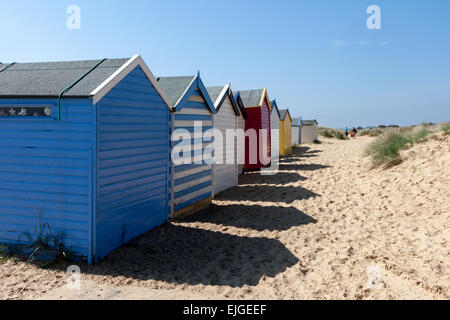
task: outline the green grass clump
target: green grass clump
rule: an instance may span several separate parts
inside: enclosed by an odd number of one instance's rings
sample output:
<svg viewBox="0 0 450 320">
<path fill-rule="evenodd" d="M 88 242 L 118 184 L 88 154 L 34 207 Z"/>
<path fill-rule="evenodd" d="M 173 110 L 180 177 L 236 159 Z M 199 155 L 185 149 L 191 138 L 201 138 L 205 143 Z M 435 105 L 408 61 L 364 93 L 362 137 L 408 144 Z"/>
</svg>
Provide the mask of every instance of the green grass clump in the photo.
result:
<svg viewBox="0 0 450 320">
<path fill-rule="evenodd" d="M 381 137 L 376 140 L 367 147 L 366 152 L 366 156 L 372 156 L 372 162 L 374 167 L 377 167 L 383 164 L 386 164 L 401 157 L 399 151 L 406 147 L 410 141 L 406 136 L 399 133 L 392 132 Z"/>
<path fill-rule="evenodd" d="M 335 137 L 340 140 L 346 140 L 347 138 L 343 132 L 338 131 L 337 130 L 334 134 Z"/>
<path fill-rule="evenodd" d="M 444 124 L 441 129 L 446 133 L 450 133 L 450 122 L 445 124 Z"/>
<path fill-rule="evenodd" d="M 383 134 L 383 130 L 381 129 L 373 129 L 369 131 L 368 135 L 371 137 L 377 137 Z"/>
<path fill-rule="evenodd" d="M 400 155 L 400 151 L 406 149 L 413 144 L 420 143 L 427 141 L 427 138 L 433 131 L 423 128 L 418 128 L 418 130 L 400 131 L 402 130 L 389 131 L 378 138 L 366 148 L 365 154 L 372 157 L 372 161 L 374 168 L 385 164 L 387 168 L 392 164 L 398 164 L 401 162 Z"/>
<path fill-rule="evenodd" d="M 327 138 L 336 138 L 342 140 L 346 140 L 347 138 L 344 133 L 344 132 L 339 130 L 321 127 L 319 129 L 319 135 L 324 137 Z"/>
</svg>

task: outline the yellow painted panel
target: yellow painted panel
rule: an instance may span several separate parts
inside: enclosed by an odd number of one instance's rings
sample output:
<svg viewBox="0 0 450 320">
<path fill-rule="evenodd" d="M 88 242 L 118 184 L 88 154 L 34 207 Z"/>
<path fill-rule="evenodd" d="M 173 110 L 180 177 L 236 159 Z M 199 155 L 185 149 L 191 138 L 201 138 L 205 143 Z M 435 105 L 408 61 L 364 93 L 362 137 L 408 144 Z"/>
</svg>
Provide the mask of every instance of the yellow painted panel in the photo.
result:
<svg viewBox="0 0 450 320">
<path fill-rule="evenodd" d="M 280 130 L 279 134 L 280 138 L 280 146 L 279 144 L 280 150 L 280 155 L 283 156 L 285 155 L 285 135 L 284 133 L 285 129 L 284 122 L 283 120 L 280 120 Z"/>
<path fill-rule="evenodd" d="M 285 155 L 289 155 L 292 154 L 292 122 L 290 118 L 291 117 L 286 117 L 286 119 L 284 122 L 284 143 L 285 141 L 284 147 Z"/>
</svg>

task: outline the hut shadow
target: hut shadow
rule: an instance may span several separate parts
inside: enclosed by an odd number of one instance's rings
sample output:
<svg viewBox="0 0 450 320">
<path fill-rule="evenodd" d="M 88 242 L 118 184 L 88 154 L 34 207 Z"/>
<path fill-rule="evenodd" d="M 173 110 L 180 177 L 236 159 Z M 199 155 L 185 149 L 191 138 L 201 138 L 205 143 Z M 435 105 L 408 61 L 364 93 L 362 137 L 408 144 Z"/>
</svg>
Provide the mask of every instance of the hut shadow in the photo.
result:
<svg viewBox="0 0 450 320">
<path fill-rule="evenodd" d="M 292 155 L 297 156 L 305 155 L 309 155 L 321 153 L 324 151 L 320 150 L 312 150 L 311 147 L 303 146 L 305 147 L 293 147 L 292 151 Z"/>
<path fill-rule="evenodd" d="M 314 158 L 319 156 L 317 155 L 323 151 L 319 150 L 313 150 L 312 151 L 310 147 L 294 147 L 290 156 L 287 156 L 280 159 L 280 163 L 285 163 L 296 162 L 306 158 Z"/>
<path fill-rule="evenodd" d="M 280 163 L 282 164 L 285 163 L 290 163 L 299 162 L 305 159 L 310 158 L 314 158 L 318 157 L 318 155 L 312 154 L 307 154 L 303 155 L 293 156 L 286 157 L 288 158 L 281 159 Z"/>
<path fill-rule="evenodd" d="M 293 207 L 264 206 L 256 205 L 216 205 L 212 204 L 209 208 L 205 209 L 190 217 L 186 217 L 183 221 L 190 222 L 213 223 L 217 225 L 236 227 L 236 228 L 251 229 L 258 231 L 283 231 L 291 229 L 293 227 L 311 224 L 315 224 L 317 220 Z"/>
<path fill-rule="evenodd" d="M 308 179 L 296 172 L 279 172 L 272 176 L 264 176 L 259 172 L 249 172 L 243 175 L 239 176 L 239 184 L 287 184 L 296 182 L 301 181 L 305 181 Z"/>
<path fill-rule="evenodd" d="M 237 287 L 241 287 L 245 285 L 253 286 L 257 285 L 263 276 L 274 277 L 300 261 L 279 241 L 274 239 L 244 237 L 205 230 L 185 227 L 172 224 L 167 224 L 134 240 L 111 253 L 105 260 L 94 266 L 87 266 L 85 272 L 92 274 L 117 277 L 121 276 L 138 280 L 153 280 L 171 283 L 195 285 L 215 285 Z"/>
<path fill-rule="evenodd" d="M 331 166 L 318 164 L 286 164 L 280 163 L 279 166 L 279 170 L 296 171 L 314 171 L 324 169 L 331 168 Z"/>
<path fill-rule="evenodd" d="M 233 201 L 276 202 L 283 202 L 289 204 L 297 200 L 304 200 L 319 196 L 321 196 L 307 189 L 297 186 L 267 185 L 260 185 L 256 184 L 254 185 L 240 185 L 220 194 L 216 198 L 216 200 L 223 201 Z"/>
</svg>

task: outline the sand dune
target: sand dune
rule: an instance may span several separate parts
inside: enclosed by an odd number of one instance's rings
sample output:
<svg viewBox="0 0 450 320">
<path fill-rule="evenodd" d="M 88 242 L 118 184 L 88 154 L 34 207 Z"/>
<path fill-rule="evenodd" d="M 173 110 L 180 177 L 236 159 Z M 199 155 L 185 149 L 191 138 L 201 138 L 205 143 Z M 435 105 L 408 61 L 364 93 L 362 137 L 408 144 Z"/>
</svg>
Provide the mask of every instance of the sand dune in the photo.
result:
<svg viewBox="0 0 450 320">
<path fill-rule="evenodd" d="M 83 290 L 76 291 L 65 289 L 65 266 L 44 270 L 13 260 L 6 261 L 0 268 L 0 298 L 18 299 L 31 298 L 58 299 L 337 299 L 448 299 L 450 295 L 450 173 L 450 146 L 448 138 L 442 137 L 437 140 L 418 145 L 404 153 L 405 162 L 389 170 L 369 170 L 369 159 L 363 158 L 362 151 L 372 138 L 360 138 L 349 141 L 325 140 L 323 144 L 306 146 L 297 149 L 294 155 L 282 160 L 279 174 L 273 177 L 250 173 L 241 177 L 240 186 L 219 195 L 211 207 L 195 215 L 164 226 L 145 235 L 112 253 L 105 261 L 95 266 L 81 265 Z"/>
</svg>

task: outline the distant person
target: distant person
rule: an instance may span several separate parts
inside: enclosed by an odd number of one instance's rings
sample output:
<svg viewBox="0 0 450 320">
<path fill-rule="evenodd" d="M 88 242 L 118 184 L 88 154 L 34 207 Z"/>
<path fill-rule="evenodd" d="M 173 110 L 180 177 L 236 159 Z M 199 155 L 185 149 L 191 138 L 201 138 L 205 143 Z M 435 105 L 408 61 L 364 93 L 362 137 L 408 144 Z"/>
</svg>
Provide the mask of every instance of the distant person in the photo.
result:
<svg viewBox="0 0 450 320">
<path fill-rule="evenodd" d="M 345 129 L 345 136 L 348 137 L 349 133 L 349 129 L 347 126 Z"/>
<path fill-rule="evenodd" d="M 356 128 L 354 127 L 352 130 L 352 136 L 355 137 L 356 137 L 357 133 L 358 132 Z"/>
</svg>

